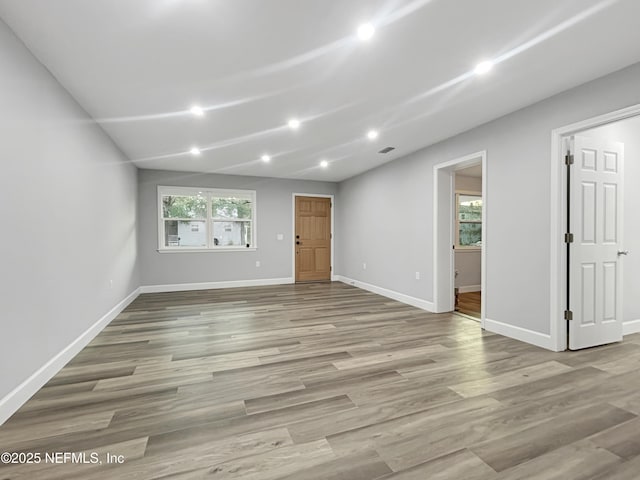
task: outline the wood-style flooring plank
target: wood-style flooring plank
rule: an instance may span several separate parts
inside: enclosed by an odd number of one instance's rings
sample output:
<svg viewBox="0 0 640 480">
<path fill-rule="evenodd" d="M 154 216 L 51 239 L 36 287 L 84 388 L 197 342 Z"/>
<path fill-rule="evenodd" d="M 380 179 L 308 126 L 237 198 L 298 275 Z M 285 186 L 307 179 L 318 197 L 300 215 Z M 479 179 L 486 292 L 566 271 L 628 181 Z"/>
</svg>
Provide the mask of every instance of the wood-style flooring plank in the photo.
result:
<svg viewBox="0 0 640 480">
<path fill-rule="evenodd" d="M 471 450 L 496 471 L 501 471 L 519 464 L 612 427 L 636 418 L 634 414 L 607 404 L 598 404 L 561 414 L 540 424 L 504 437 L 499 439 L 472 446 Z"/>
<path fill-rule="evenodd" d="M 319 440 L 314 442 L 284 446 L 276 449 L 246 457 L 242 457 L 201 469 L 195 469 L 191 471 L 170 476 L 174 479 L 183 480 L 231 478 L 242 480 L 275 480 L 290 475 L 297 475 L 300 470 L 310 469 L 335 457 L 326 440 Z"/>
<path fill-rule="evenodd" d="M 124 464 L 0 465 L 0 480 L 202 479 L 319 480 L 429 479 L 512 480 L 637 480 L 640 469 L 640 368 L 640 334 L 625 337 L 625 342 L 574 352 L 551 352 L 480 329 L 478 322 L 452 313 L 434 314 L 340 283 L 271 286 L 147 294 L 141 295 L 0 428 L 0 452 L 68 452 L 124 455 Z"/>
<path fill-rule="evenodd" d="M 453 479 L 476 480 L 495 480 L 497 476 L 496 472 L 470 451 L 463 449 L 445 455 L 399 472 L 384 476 L 381 480 L 449 480 Z"/>
<path fill-rule="evenodd" d="M 453 391 L 464 397 L 469 397 L 481 395 L 542 378 L 551 377 L 571 370 L 572 368 L 554 361 L 551 361 L 510 371 L 484 379 L 474 380 L 449 386 Z"/>
<path fill-rule="evenodd" d="M 499 474 L 496 480 L 563 480 L 569 478 L 576 480 L 590 480 L 598 476 L 602 473 L 621 464 L 622 460 L 617 456 L 587 440 L 581 440 L 552 451 L 504 471 Z"/>
</svg>

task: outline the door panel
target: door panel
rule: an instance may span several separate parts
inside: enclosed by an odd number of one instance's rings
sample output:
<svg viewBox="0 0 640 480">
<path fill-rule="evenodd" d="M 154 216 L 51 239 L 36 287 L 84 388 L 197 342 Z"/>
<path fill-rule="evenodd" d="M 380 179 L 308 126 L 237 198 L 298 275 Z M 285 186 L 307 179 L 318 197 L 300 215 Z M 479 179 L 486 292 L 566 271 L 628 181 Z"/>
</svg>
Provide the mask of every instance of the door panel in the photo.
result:
<svg viewBox="0 0 640 480">
<path fill-rule="evenodd" d="M 587 264 L 585 263 L 581 266 L 582 270 L 582 276 L 581 280 L 582 286 L 581 292 L 582 294 L 582 310 L 581 321 L 582 325 L 591 325 L 595 324 L 596 306 L 596 286 L 595 263 Z"/>
<path fill-rule="evenodd" d="M 583 137 L 574 137 L 575 162 L 571 170 L 571 192 L 570 203 L 571 221 L 570 230 L 575 236 L 570 248 L 569 271 L 569 308 L 573 313 L 573 320 L 569 322 L 569 348 L 575 350 L 622 340 L 622 270 L 618 253 L 622 248 L 622 204 L 624 149 L 621 143 L 604 141 L 599 139 Z"/>
<path fill-rule="evenodd" d="M 303 197 L 297 196 L 295 200 L 296 209 L 295 216 L 296 282 L 313 281 L 330 281 L 331 277 L 331 198 L 315 197 Z"/>
<path fill-rule="evenodd" d="M 616 301 L 618 288 L 617 276 L 618 278 L 617 269 L 617 262 L 608 262 L 603 264 L 603 303 L 604 307 L 603 316 L 603 322 L 607 322 L 616 321 L 617 317 Z"/>
</svg>

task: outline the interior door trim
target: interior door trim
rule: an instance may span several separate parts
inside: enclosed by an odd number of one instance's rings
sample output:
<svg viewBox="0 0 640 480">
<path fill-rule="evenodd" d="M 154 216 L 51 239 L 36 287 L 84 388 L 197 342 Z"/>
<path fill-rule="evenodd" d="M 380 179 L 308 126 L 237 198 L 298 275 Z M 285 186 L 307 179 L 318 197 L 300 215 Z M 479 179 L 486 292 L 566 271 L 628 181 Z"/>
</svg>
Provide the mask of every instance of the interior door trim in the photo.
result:
<svg viewBox="0 0 640 480">
<path fill-rule="evenodd" d="M 566 246 L 564 239 L 566 216 L 564 209 L 566 198 L 566 175 L 564 157 L 566 153 L 569 137 L 586 130 L 629 118 L 640 116 L 640 103 L 635 105 L 560 127 L 551 131 L 550 180 L 550 266 L 549 288 L 550 300 L 550 316 L 551 322 L 549 336 L 549 349 L 556 351 L 562 351 L 567 349 L 567 322 L 564 318 L 566 291 Z"/>
</svg>

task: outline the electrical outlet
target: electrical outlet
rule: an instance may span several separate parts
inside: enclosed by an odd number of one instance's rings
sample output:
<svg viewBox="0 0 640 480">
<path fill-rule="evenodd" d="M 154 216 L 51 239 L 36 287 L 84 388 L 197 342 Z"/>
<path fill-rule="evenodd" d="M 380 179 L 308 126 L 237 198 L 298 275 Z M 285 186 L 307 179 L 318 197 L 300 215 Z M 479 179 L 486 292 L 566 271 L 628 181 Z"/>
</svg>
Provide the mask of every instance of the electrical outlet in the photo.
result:
<svg viewBox="0 0 640 480">
<path fill-rule="evenodd" d="M 113 288 L 113 284 L 114 284 L 113 280 L 110 280 L 109 283 L 109 287 L 112 288 Z"/>
<path fill-rule="evenodd" d="M 365 263 L 363 263 L 363 270 L 366 270 L 367 268 L 367 264 Z"/>
<path fill-rule="evenodd" d="M 256 261 L 255 263 L 256 267 L 260 267 L 261 266 L 261 262 L 260 261 Z"/>
<path fill-rule="evenodd" d="M 277 236 L 277 240 L 282 241 L 284 239 L 284 235 L 282 233 L 278 233 Z"/>
<path fill-rule="evenodd" d="M 420 280 L 420 272 L 415 272 L 415 276 L 416 280 Z"/>
</svg>

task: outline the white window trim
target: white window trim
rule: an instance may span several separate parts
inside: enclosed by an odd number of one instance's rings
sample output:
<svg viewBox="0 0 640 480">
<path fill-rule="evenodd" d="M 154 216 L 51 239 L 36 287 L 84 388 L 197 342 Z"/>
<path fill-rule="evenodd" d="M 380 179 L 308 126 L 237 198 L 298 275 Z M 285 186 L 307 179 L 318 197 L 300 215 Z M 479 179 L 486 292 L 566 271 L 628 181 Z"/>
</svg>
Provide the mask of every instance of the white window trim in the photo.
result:
<svg viewBox="0 0 640 480">
<path fill-rule="evenodd" d="M 256 191 L 252 190 L 210 188 L 166 186 L 158 185 L 157 190 L 158 253 L 199 253 L 222 252 L 244 252 L 257 250 L 257 214 Z M 166 195 L 183 196 L 193 196 L 198 194 L 207 196 L 207 209 L 206 218 L 195 218 L 183 219 L 187 221 L 204 221 L 207 238 L 207 247 L 189 247 L 185 246 L 179 247 L 169 247 L 164 245 L 165 228 L 162 205 L 162 197 Z M 213 224 L 216 219 L 212 217 L 212 207 L 210 199 L 214 196 L 250 197 L 252 204 L 252 219 L 237 219 L 237 221 L 251 221 L 251 247 L 242 246 L 234 247 L 225 246 L 221 247 L 214 247 L 212 239 Z"/>
<path fill-rule="evenodd" d="M 464 246 L 460 245 L 459 241 L 460 223 L 476 223 L 483 224 L 483 220 L 474 221 L 460 222 L 459 217 L 459 195 L 478 196 L 482 201 L 482 194 L 481 192 L 466 190 L 455 190 L 455 251 L 463 251 L 467 252 L 472 251 L 481 251 L 483 247 L 471 246 Z M 483 211 L 484 209 L 484 201 L 483 203 Z"/>
</svg>

